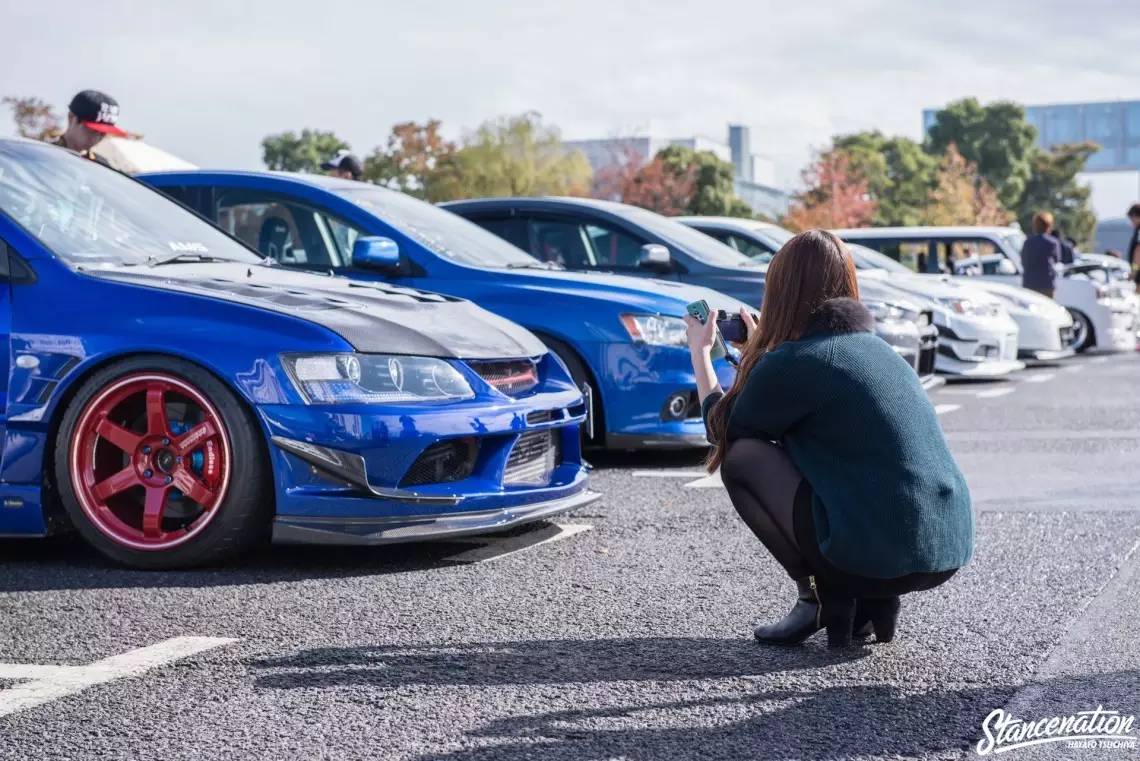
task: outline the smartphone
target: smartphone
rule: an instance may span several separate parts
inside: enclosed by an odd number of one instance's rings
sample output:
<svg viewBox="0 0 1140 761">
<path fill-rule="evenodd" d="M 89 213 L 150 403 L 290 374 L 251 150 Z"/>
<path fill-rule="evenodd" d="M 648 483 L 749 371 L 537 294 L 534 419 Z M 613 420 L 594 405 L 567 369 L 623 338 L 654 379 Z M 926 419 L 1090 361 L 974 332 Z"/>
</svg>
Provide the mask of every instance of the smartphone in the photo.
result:
<svg viewBox="0 0 1140 761">
<path fill-rule="evenodd" d="M 712 317 L 710 308 L 705 300 L 700 300 L 688 304 L 686 308 L 689 315 L 694 317 L 704 324 Z M 710 355 L 713 360 L 727 356 L 727 348 L 721 335 L 718 329 L 715 334 L 715 340 Z"/>
</svg>

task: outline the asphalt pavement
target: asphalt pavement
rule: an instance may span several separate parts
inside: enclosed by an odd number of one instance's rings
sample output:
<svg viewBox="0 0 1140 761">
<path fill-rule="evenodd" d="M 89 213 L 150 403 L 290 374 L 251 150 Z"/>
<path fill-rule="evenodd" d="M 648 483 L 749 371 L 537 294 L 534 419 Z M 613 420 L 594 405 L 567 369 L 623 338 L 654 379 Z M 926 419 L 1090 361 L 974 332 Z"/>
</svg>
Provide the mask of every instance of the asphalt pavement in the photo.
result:
<svg viewBox="0 0 1140 761">
<path fill-rule="evenodd" d="M 271 548 L 226 568 L 170 573 L 137 572 L 111 567 L 75 541 L 0 542 L 0 759 L 449 759 L 455 761 L 543 759 L 975 759 L 984 719 L 998 708 L 1029 720 L 1096 709 L 1140 714 L 1140 353 L 1075 359 L 996 382 L 949 385 L 930 394 L 973 493 L 978 518 L 975 560 L 942 588 L 905 598 L 897 641 L 829 652 L 821 633 L 800 648 L 761 647 L 750 637 L 753 620 L 780 618 L 793 600 L 792 584 L 736 518 L 724 491 L 692 455 L 596 455 L 593 486 L 606 495 L 602 502 L 535 528 L 499 538 L 369 549 Z M 1140 747 L 1090 751 L 1052 743 L 1009 751 L 1003 758 L 1138 758 Z"/>
</svg>

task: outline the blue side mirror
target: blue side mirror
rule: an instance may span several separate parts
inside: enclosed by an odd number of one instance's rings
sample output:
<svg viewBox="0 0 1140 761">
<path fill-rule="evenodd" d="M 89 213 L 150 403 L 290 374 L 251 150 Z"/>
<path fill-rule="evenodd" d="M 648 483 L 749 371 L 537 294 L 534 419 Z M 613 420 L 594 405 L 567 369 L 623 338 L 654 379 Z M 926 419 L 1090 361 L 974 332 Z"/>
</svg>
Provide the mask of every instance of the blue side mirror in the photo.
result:
<svg viewBox="0 0 1140 761">
<path fill-rule="evenodd" d="M 390 238 L 377 236 L 362 236 L 357 238 L 353 246 L 352 255 L 352 266 L 387 269 L 394 269 L 398 267 L 400 262 L 400 254 L 398 244 Z"/>
</svg>

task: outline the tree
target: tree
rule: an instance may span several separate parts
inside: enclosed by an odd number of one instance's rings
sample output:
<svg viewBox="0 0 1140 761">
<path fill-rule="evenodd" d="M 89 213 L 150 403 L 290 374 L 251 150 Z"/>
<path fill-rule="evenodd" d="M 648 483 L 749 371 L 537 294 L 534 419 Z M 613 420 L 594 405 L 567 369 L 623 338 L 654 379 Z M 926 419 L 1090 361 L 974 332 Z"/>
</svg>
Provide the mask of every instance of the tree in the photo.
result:
<svg viewBox="0 0 1140 761">
<path fill-rule="evenodd" d="M 268 169 L 278 171 L 305 172 L 318 172 L 322 163 L 343 149 L 349 149 L 349 144 L 338 137 L 332 132 L 305 128 L 299 135 L 289 131 L 267 136 L 262 140 L 263 161 Z"/>
<path fill-rule="evenodd" d="M 520 115 L 488 121 L 464 138 L 463 147 L 442 161 L 432 174 L 427 197 L 437 200 L 494 196 L 584 195 L 590 190 L 592 171 L 585 157 L 579 152 L 568 152 L 563 148 L 558 128 L 542 124 L 539 113 L 530 112 Z"/>
<path fill-rule="evenodd" d="M 453 158 L 456 151 L 455 143 L 445 140 L 439 132 L 441 121 L 433 119 L 421 124 L 410 121 L 397 124 L 393 127 L 384 147 L 378 147 L 365 159 L 364 179 L 421 198 L 440 200 L 432 197 L 434 175 Z"/>
<path fill-rule="evenodd" d="M 833 149 L 822 153 L 803 171 L 802 178 L 806 189 L 796 196 L 782 224 L 797 232 L 813 228 L 841 228 L 865 226 L 871 223 L 877 211 L 877 202 L 870 196 L 868 181 L 855 170 L 851 158 L 845 151 Z"/>
<path fill-rule="evenodd" d="M 954 143 L 950 143 L 939 164 L 935 187 L 931 192 L 921 223 L 938 226 L 959 225 L 1007 225 L 1014 217 L 1002 205 L 994 188 L 978 174 L 976 166 L 959 153 Z"/>
<path fill-rule="evenodd" d="M 668 216 L 689 213 L 697 193 L 698 166 L 694 165 L 679 167 L 671 165 L 659 154 L 652 161 L 637 168 L 620 187 L 620 197 L 623 202 L 641 207 Z"/>
<path fill-rule="evenodd" d="M 34 97 L 20 97 L 6 96 L 1 100 L 4 104 L 10 107 L 17 131 L 20 136 L 40 140 L 46 140 L 56 138 L 63 130 L 63 119 L 54 113 L 50 105 L 44 100 Z"/>
<path fill-rule="evenodd" d="M 1053 212 L 1057 225 L 1064 234 L 1082 243 L 1090 241 L 1096 224 L 1096 217 L 1088 204 L 1091 191 L 1088 187 L 1079 185 L 1075 176 L 1083 170 L 1088 158 L 1099 149 L 1094 143 L 1086 143 L 1058 145 L 1048 151 L 1036 150 L 1032 158 L 1031 175 L 1017 209 L 1018 220 L 1024 229 L 1030 230 L 1033 213 L 1044 210 Z"/>
<path fill-rule="evenodd" d="M 847 153 L 853 171 L 867 180 L 869 197 L 877 202 L 877 210 L 872 223 L 879 226 L 910 226 L 920 224 L 929 194 L 934 186 L 938 163 L 936 158 L 926 153 L 920 144 L 906 137 L 887 137 L 877 130 L 834 137 L 834 147 Z"/>
<path fill-rule="evenodd" d="M 686 146 L 670 145 L 660 150 L 655 157 L 681 181 L 692 173 L 694 185 L 693 194 L 683 212 L 691 215 L 752 217 L 753 213 L 750 207 L 735 194 L 734 171 L 731 163 L 723 160 L 711 151 L 697 151 Z"/>
<path fill-rule="evenodd" d="M 954 143 L 963 157 L 977 166 L 977 172 L 996 189 L 999 199 L 1006 208 L 1017 208 L 1031 174 L 1036 130 L 1025 118 L 1024 108 L 1016 103 L 1001 101 L 982 106 L 975 98 L 967 98 L 950 104 L 936 113 L 934 122 L 928 131 L 926 145 L 928 153 L 942 155 L 950 144 Z"/>
</svg>

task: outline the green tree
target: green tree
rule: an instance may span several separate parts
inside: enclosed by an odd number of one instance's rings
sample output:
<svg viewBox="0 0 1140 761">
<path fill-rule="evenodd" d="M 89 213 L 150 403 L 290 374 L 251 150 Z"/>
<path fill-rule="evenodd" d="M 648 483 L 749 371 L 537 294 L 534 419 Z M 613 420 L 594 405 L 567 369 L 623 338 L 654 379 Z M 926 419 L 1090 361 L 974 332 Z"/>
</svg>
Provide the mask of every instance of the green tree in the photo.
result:
<svg viewBox="0 0 1140 761">
<path fill-rule="evenodd" d="M 685 214 L 698 215 L 731 216 L 752 218 L 752 209 L 736 195 L 734 184 L 734 170 L 731 163 L 723 160 L 711 151 L 697 151 L 686 146 L 672 145 L 660 150 L 654 157 L 679 178 L 692 177 L 693 187 L 692 196 L 684 210 Z"/>
<path fill-rule="evenodd" d="M 10 107 L 17 132 L 20 136 L 40 140 L 45 140 L 57 137 L 63 130 L 63 119 L 55 113 L 47 102 L 39 98 L 6 96 L 2 99 L 2 103 Z"/>
<path fill-rule="evenodd" d="M 1082 243 L 1091 241 L 1097 218 L 1089 206 L 1090 188 L 1078 184 L 1076 175 L 1083 170 L 1088 158 L 1099 149 L 1096 144 L 1086 143 L 1056 145 L 1050 151 L 1036 150 L 1031 161 L 1031 175 L 1017 208 L 1017 217 L 1023 229 L 1030 230 L 1033 213 L 1044 210 L 1052 212 L 1058 226 L 1064 234 Z"/>
<path fill-rule="evenodd" d="M 845 152 L 850 164 L 850 171 L 866 179 L 868 195 L 878 204 L 872 224 L 882 226 L 913 226 L 921 223 L 929 195 L 935 185 L 938 159 L 925 152 L 920 144 L 908 138 L 899 136 L 887 137 L 877 130 L 834 137 L 834 147 Z"/>
<path fill-rule="evenodd" d="M 993 187 L 977 173 L 975 165 L 964 158 L 952 142 L 947 148 L 942 159 L 939 163 L 935 186 L 930 194 L 928 204 L 919 223 L 937 226 L 966 225 L 1008 225 L 1013 216 L 1001 204 Z"/>
<path fill-rule="evenodd" d="M 291 131 L 266 136 L 262 141 L 263 162 L 268 169 L 276 171 L 309 172 L 314 173 L 320 171 L 320 164 L 334 155 L 340 150 L 349 148 L 349 144 L 338 137 L 333 132 L 316 130 L 306 128 L 298 135 Z"/>
<path fill-rule="evenodd" d="M 435 189 L 434 177 L 439 169 L 448 165 L 457 150 L 455 143 L 445 140 L 440 133 L 441 121 L 433 119 L 421 124 L 412 121 L 396 124 L 393 128 L 384 147 L 377 147 L 365 160 L 364 179 L 421 198 L 429 198 L 431 190 Z M 429 200 L 443 200 L 435 197 Z"/>
<path fill-rule="evenodd" d="M 927 132 L 926 150 L 933 155 L 942 155 L 952 142 L 966 160 L 976 165 L 978 173 L 994 187 L 1002 204 L 1007 208 L 1017 208 L 1031 175 L 1036 130 L 1025 118 L 1025 108 L 1013 102 L 999 101 L 983 106 L 974 97 L 953 102 L 936 113 L 934 123 Z"/>
<path fill-rule="evenodd" d="M 563 148 L 558 128 L 543 123 L 537 112 L 528 112 L 520 115 L 500 118 L 486 122 L 464 138 L 463 147 L 441 161 L 427 180 L 426 196 L 433 200 L 496 196 L 585 195 L 591 187 L 592 171 L 586 158 L 579 152 L 568 152 Z"/>
</svg>

